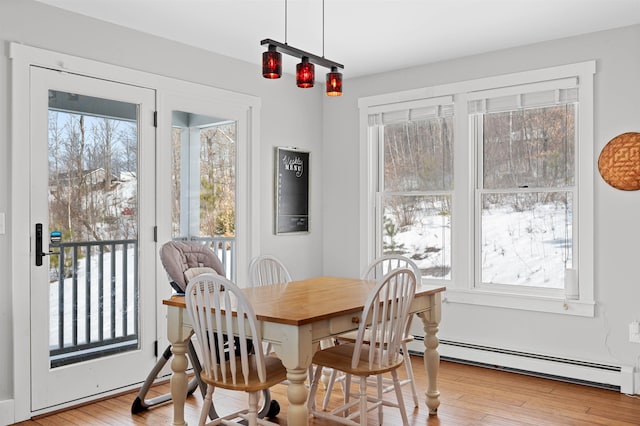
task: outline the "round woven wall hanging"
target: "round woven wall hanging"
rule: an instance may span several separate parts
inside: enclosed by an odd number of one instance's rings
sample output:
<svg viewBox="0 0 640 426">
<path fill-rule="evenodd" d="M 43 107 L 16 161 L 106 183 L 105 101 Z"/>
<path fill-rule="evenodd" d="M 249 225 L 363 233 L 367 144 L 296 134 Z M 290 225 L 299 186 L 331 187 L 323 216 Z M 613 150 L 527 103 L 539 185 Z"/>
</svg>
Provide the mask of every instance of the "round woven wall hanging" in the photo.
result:
<svg viewBox="0 0 640 426">
<path fill-rule="evenodd" d="M 617 136 L 607 143 L 601 152 L 598 161 L 598 168 L 601 175 L 608 184 L 617 189 L 631 191 L 640 189 L 640 133 L 634 132 L 628 132 Z"/>
</svg>

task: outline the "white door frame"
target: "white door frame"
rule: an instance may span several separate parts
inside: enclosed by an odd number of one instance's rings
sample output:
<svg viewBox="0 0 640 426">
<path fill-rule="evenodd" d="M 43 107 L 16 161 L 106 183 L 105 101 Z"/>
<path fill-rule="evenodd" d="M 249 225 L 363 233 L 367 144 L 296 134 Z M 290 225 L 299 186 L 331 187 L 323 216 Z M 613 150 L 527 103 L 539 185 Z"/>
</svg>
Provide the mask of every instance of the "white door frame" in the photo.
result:
<svg viewBox="0 0 640 426">
<path fill-rule="evenodd" d="M 15 43 L 9 45 L 12 81 L 11 88 L 11 173 L 10 216 L 8 221 L 11 227 L 10 272 L 12 295 L 13 350 L 14 422 L 23 421 L 39 413 L 32 412 L 30 406 L 31 385 L 30 366 L 30 353 L 29 324 L 30 315 L 29 290 L 26 286 L 32 260 L 30 244 L 33 239 L 33 232 L 28 216 L 23 214 L 29 207 L 25 194 L 29 193 L 30 184 L 28 168 L 19 166 L 24 160 L 29 158 L 29 85 L 29 67 L 33 65 L 131 84 L 156 89 L 160 99 L 167 93 L 180 93 L 184 90 L 192 91 L 196 88 L 204 88 L 218 100 L 227 102 L 244 107 L 246 114 L 241 124 L 247 136 L 246 152 L 237 152 L 240 159 L 238 166 L 238 199 L 237 238 L 244 248 L 238 255 L 238 281 L 245 280 L 249 259 L 258 253 L 260 245 L 260 216 L 249 213 L 260 208 L 259 184 L 260 174 L 260 126 L 259 122 L 261 102 L 257 97 L 209 87 L 135 70 Z M 162 223 L 170 223 L 170 205 L 163 189 L 158 183 L 157 190 L 156 222 L 158 226 L 158 242 L 170 235 L 170 228 L 163 229 Z M 158 304 L 157 316 L 158 337 L 166 335 L 166 312 L 160 305 L 160 300 L 170 294 L 170 289 L 162 275 L 163 279 L 158 284 Z M 162 139 L 158 138 L 157 160 L 160 165 L 170 148 L 162 149 Z M 164 111 L 160 100 L 157 106 L 159 111 Z"/>
</svg>

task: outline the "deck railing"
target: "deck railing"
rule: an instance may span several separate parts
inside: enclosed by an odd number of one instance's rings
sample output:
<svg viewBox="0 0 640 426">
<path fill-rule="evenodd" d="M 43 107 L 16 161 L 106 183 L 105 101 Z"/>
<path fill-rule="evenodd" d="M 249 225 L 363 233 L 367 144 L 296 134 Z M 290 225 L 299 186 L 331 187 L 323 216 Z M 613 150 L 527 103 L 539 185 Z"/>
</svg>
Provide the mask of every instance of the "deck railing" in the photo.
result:
<svg viewBox="0 0 640 426">
<path fill-rule="evenodd" d="M 137 240 L 111 240 L 88 242 L 63 242 L 52 248 L 55 253 L 51 258 L 50 269 L 50 358 L 52 367 L 83 361 L 138 348 L 139 319 L 137 253 Z M 190 239 L 210 246 L 223 263 L 229 279 L 234 280 L 235 260 L 235 238 L 199 237 Z"/>
</svg>

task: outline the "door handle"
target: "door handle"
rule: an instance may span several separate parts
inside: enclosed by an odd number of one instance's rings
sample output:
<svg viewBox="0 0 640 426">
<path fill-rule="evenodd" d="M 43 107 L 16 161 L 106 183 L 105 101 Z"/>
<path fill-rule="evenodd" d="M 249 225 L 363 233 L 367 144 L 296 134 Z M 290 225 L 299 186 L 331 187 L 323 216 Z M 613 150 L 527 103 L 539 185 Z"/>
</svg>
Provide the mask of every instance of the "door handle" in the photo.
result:
<svg viewBox="0 0 640 426">
<path fill-rule="evenodd" d="M 43 234 L 42 223 L 36 223 L 35 227 L 36 249 L 35 258 L 35 262 L 36 266 L 41 266 L 43 262 L 42 260 L 44 256 L 49 255 L 59 254 L 59 252 L 54 252 L 50 251 L 46 253 L 43 250 L 43 241 L 42 243 Z"/>
</svg>

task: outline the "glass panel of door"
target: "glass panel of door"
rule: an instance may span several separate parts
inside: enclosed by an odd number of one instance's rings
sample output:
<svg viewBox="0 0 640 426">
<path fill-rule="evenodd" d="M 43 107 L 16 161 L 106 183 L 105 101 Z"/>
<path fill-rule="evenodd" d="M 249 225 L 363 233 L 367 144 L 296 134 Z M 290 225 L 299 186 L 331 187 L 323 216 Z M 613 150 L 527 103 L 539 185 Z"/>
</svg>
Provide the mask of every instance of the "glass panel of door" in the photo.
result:
<svg viewBox="0 0 640 426">
<path fill-rule="evenodd" d="M 138 195 L 138 127 L 137 122 L 138 108 L 136 104 L 53 90 L 49 90 L 48 162 L 49 166 L 49 228 L 42 238 L 49 238 L 50 324 L 50 362 L 52 368 L 139 348 L 138 323 L 138 279 L 137 275 L 138 231 L 137 211 Z"/>
</svg>

